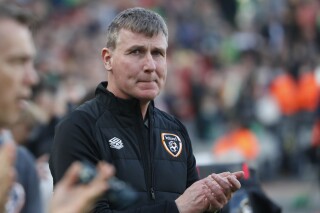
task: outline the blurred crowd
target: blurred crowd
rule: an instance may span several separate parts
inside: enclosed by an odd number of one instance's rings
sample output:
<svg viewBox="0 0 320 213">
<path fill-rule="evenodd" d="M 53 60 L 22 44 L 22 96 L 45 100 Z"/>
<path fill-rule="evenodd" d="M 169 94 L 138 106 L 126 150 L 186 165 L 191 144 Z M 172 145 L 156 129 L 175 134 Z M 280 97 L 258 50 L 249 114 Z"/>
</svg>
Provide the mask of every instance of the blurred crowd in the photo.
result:
<svg viewBox="0 0 320 213">
<path fill-rule="evenodd" d="M 129 7 L 138 6 L 152 9 L 164 16 L 169 28 L 168 71 L 166 89 L 156 101 L 158 107 L 174 115 L 187 124 L 192 123 L 193 143 L 213 145 L 210 151 L 216 162 L 247 161 L 262 169 L 261 178 L 273 178 L 280 174 L 303 175 L 310 166 L 316 168 L 319 164 L 320 126 L 317 122 L 320 117 L 319 90 L 320 78 L 320 3 L 316 0 L 141 0 L 14 0 L 19 4 L 32 10 L 37 20 L 34 30 L 35 41 L 37 48 L 36 66 L 41 79 L 39 84 L 35 87 L 32 101 L 13 129 L 13 135 L 16 141 L 26 146 L 38 160 L 40 174 L 45 177 L 48 171 L 46 163 L 53 139 L 55 125 L 66 114 L 76 106 L 93 96 L 95 88 L 99 82 L 106 79 L 100 52 L 105 42 L 106 27 L 118 12 Z M 51 189 L 43 188 L 48 194 Z M 44 178 L 44 182 L 51 181 Z"/>
</svg>

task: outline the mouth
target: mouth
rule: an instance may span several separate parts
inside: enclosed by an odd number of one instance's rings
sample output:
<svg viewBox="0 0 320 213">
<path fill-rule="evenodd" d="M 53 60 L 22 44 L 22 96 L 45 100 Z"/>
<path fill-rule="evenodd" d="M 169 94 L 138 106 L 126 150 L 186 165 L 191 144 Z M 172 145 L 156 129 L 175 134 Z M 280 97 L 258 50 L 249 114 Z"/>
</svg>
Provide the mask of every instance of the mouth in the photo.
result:
<svg viewBox="0 0 320 213">
<path fill-rule="evenodd" d="M 28 100 L 26 99 L 19 99 L 18 101 L 18 105 L 19 109 L 25 109 L 26 108 L 28 104 Z"/>
<path fill-rule="evenodd" d="M 157 80 L 152 80 L 150 81 L 138 81 L 139 88 L 145 90 L 153 90 L 158 87 L 157 84 L 158 86 Z"/>
<path fill-rule="evenodd" d="M 157 83 L 157 80 L 139 80 L 138 83 L 153 83 L 153 82 Z"/>
<path fill-rule="evenodd" d="M 28 103 L 30 100 L 30 95 L 26 94 L 24 95 L 22 95 L 17 98 L 18 107 L 21 109 L 25 109 L 28 104 Z"/>
</svg>

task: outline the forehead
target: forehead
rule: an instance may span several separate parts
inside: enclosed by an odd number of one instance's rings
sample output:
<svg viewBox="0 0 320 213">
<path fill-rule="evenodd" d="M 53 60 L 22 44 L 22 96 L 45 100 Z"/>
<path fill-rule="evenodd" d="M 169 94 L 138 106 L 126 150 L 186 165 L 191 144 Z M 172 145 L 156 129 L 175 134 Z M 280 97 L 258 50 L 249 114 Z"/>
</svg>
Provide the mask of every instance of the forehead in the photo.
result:
<svg viewBox="0 0 320 213">
<path fill-rule="evenodd" d="M 134 46 L 150 46 L 156 48 L 167 49 L 167 45 L 168 47 L 166 36 L 162 33 L 160 33 L 151 37 L 145 35 L 141 33 L 135 33 L 129 30 L 123 29 L 119 30 L 119 34 L 116 46 L 118 47 L 122 46 L 124 48 Z"/>
<path fill-rule="evenodd" d="M 19 55 L 23 54 L 27 54 L 29 56 L 33 56 L 35 53 L 35 49 L 32 37 L 32 35 L 29 29 L 25 26 L 18 23 L 13 20 L 9 20 L 7 19 L 1 20 L 0 18 L 0 56 L 5 54 L 6 55 L 19 54 Z"/>
</svg>

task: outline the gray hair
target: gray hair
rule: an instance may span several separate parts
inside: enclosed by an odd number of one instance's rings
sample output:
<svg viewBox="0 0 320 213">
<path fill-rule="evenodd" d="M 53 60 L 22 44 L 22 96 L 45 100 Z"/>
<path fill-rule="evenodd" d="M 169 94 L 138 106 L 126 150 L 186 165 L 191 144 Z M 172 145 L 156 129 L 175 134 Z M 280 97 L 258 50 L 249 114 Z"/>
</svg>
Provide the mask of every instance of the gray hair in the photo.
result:
<svg viewBox="0 0 320 213">
<path fill-rule="evenodd" d="M 168 29 L 166 24 L 164 20 L 160 15 L 153 11 L 138 7 L 134 7 L 136 8 L 131 8 L 123 11 L 116 16 L 113 20 L 109 26 L 107 30 L 107 38 L 106 47 L 108 48 L 115 49 L 120 30 L 123 29 L 129 30 L 135 33 L 141 33 L 149 37 L 153 37 L 154 35 L 158 35 L 159 33 L 163 33 L 168 41 Z"/>
<path fill-rule="evenodd" d="M 0 20 L 5 19 L 10 19 L 15 21 L 23 25 L 25 25 L 29 27 L 33 27 L 31 25 L 35 23 L 35 20 L 30 11 L 22 8 L 16 5 L 6 3 L 0 3 Z"/>
</svg>

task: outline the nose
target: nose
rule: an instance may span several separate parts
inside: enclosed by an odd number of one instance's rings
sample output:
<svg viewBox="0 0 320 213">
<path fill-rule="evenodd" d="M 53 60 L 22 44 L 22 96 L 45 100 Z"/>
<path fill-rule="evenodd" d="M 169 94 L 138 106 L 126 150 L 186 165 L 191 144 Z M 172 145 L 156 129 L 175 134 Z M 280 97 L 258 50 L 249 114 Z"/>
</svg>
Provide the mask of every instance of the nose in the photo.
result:
<svg viewBox="0 0 320 213">
<path fill-rule="evenodd" d="M 144 64 L 144 68 L 143 66 L 144 71 L 147 71 L 152 72 L 156 70 L 156 63 L 152 55 L 153 54 L 148 53 L 147 55 L 146 53 Z"/>
<path fill-rule="evenodd" d="M 37 84 L 39 81 L 39 77 L 37 73 L 33 64 L 34 63 L 26 65 L 25 73 L 24 78 L 24 82 L 29 86 L 31 86 Z"/>
</svg>

